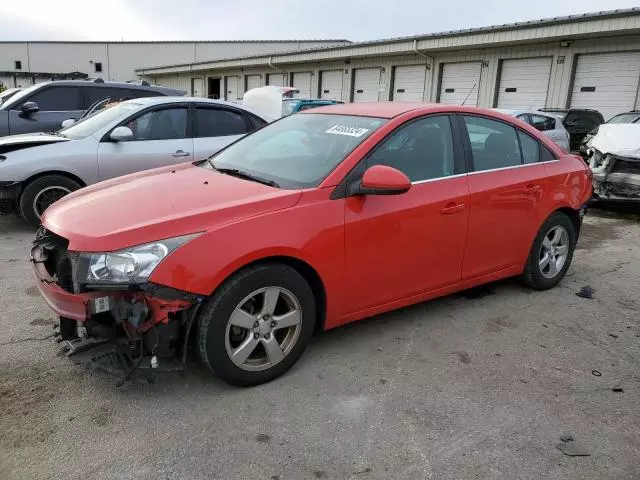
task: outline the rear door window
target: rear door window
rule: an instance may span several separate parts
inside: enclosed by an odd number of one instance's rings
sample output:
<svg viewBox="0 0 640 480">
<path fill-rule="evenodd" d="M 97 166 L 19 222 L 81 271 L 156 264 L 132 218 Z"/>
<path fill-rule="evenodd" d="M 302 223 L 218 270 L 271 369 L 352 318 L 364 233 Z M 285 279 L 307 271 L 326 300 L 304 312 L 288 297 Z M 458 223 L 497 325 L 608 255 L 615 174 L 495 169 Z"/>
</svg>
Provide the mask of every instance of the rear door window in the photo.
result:
<svg viewBox="0 0 640 480">
<path fill-rule="evenodd" d="M 24 102 L 34 102 L 38 104 L 40 111 L 70 111 L 81 110 L 80 88 L 73 86 L 50 86 L 37 91 L 27 98 L 15 109 L 18 109 Z"/>
<path fill-rule="evenodd" d="M 229 110 L 218 108 L 210 108 L 198 106 L 195 110 L 195 133 L 197 138 L 226 136 L 235 135 L 241 135 L 247 133 L 252 129 L 245 118 L 241 113 Z"/>
<path fill-rule="evenodd" d="M 523 163 L 526 164 L 536 163 L 539 161 L 540 153 L 540 147 L 538 141 L 534 139 L 527 134 L 519 130 L 518 133 L 522 153 Z"/>
<path fill-rule="evenodd" d="M 522 164 L 522 160 L 516 128 L 506 123 L 479 116 L 463 116 L 472 148 L 474 163 L 474 171 L 490 170 L 515 166 Z"/>
</svg>

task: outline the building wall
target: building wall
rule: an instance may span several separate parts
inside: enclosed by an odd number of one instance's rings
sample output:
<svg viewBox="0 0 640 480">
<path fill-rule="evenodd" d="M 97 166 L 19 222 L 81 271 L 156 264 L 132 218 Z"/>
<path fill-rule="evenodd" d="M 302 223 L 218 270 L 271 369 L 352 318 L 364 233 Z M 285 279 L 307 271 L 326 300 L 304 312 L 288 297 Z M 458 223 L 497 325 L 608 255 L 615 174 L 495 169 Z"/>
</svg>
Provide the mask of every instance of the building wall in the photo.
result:
<svg viewBox="0 0 640 480">
<path fill-rule="evenodd" d="M 60 73 L 80 72 L 92 77 L 98 77 L 110 80 L 123 81 L 136 79 L 135 68 L 152 67 L 169 63 L 184 63 L 251 55 L 290 51 L 301 49 L 344 44 L 344 41 L 311 41 L 259 42 L 255 41 L 239 42 L 0 42 L 0 80 L 8 87 L 14 86 L 13 73 L 19 74 L 18 82 L 24 87 L 32 81 L 28 73 Z M 22 69 L 18 71 L 14 68 L 16 59 L 22 62 Z M 96 62 L 102 63 L 102 72 L 95 72 Z"/>
<path fill-rule="evenodd" d="M 363 59 L 339 59 L 308 63 L 276 64 L 277 70 L 265 65 L 250 67 L 198 71 L 146 76 L 149 80 L 162 85 L 174 86 L 179 83 L 182 89 L 190 85 L 191 77 L 208 77 L 221 78 L 234 75 L 240 76 L 239 86 L 239 98 L 243 95 L 244 76 L 257 74 L 262 76 L 262 85 L 267 73 L 285 72 L 288 76 L 288 85 L 291 81 L 291 73 L 300 72 L 312 72 L 312 88 L 313 96 L 319 96 L 319 71 L 341 69 L 345 74 L 342 100 L 348 102 L 351 98 L 353 71 L 358 68 L 379 67 L 384 69 L 380 79 L 379 101 L 389 100 L 389 87 L 394 66 L 407 65 L 429 64 L 430 68 L 427 72 L 423 100 L 427 102 L 436 101 L 440 68 L 443 63 L 469 61 L 483 61 L 479 91 L 478 106 L 493 108 L 496 96 L 500 60 L 507 59 L 541 57 L 552 57 L 552 65 L 546 102 L 546 108 L 562 108 L 568 105 L 575 59 L 578 55 L 586 53 L 600 53 L 622 51 L 640 51 L 640 35 L 628 35 L 618 37 L 577 40 L 570 42 L 569 46 L 562 47 L 560 42 L 541 43 L 527 45 L 446 51 L 430 56 L 434 61 L 433 65 L 425 58 L 416 54 L 388 56 L 380 55 Z M 616 72 L 611 72 L 613 78 Z"/>
</svg>

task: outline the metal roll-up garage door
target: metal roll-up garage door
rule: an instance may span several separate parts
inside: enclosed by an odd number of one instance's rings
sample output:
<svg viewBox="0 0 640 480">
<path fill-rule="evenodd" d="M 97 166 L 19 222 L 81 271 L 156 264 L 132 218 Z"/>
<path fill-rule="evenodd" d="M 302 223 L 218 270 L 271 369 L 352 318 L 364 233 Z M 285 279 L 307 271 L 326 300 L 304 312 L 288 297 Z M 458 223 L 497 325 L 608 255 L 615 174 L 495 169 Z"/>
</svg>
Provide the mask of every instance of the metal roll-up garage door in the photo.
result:
<svg viewBox="0 0 640 480">
<path fill-rule="evenodd" d="M 266 79 L 267 85 L 276 86 L 286 86 L 286 81 L 285 74 L 279 73 L 271 73 L 266 75 Z"/>
<path fill-rule="evenodd" d="M 227 100 L 237 100 L 239 91 L 238 90 L 238 86 L 239 80 L 238 76 L 225 76 L 225 94 L 224 98 Z"/>
<path fill-rule="evenodd" d="M 639 90 L 640 76 L 640 52 L 622 52 L 618 53 L 578 55 L 576 64 L 570 103 L 571 108 L 589 108 L 599 110 L 606 120 L 618 113 L 640 108 Z"/>
<path fill-rule="evenodd" d="M 296 72 L 292 74 L 292 86 L 300 91 L 294 96 L 301 98 L 311 98 L 311 72 Z"/>
<path fill-rule="evenodd" d="M 552 61 L 552 57 L 542 57 L 538 58 L 516 59 L 502 60 L 496 107 L 500 108 L 521 109 L 531 109 L 544 108 L 546 104 Z"/>
<path fill-rule="evenodd" d="M 422 101 L 424 97 L 424 93 L 426 74 L 426 65 L 413 65 L 411 66 L 396 66 L 394 70 L 392 101 Z"/>
<path fill-rule="evenodd" d="M 478 102 L 478 94 L 480 86 L 482 66 L 482 62 L 462 62 L 458 63 L 447 63 L 443 64 L 441 72 L 440 88 L 438 98 L 438 103 L 472 106 L 477 106 Z"/>
<path fill-rule="evenodd" d="M 245 78 L 245 91 L 248 91 L 255 88 L 259 88 L 261 85 L 261 76 L 259 75 L 246 75 Z"/>
<path fill-rule="evenodd" d="M 320 98 L 324 99 L 328 99 L 341 101 L 343 93 L 343 83 L 344 75 L 342 70 L 333 70 L 329 71 L 320 71 Z"/>
<path fill-rule="evenodd" d="M 378 94 L 380 87 L 381 68 L 363 68 L 361 69 L 354 69 L 354 75 L 353 102 L 359 102 L 378 101 Z"/>
</svg>

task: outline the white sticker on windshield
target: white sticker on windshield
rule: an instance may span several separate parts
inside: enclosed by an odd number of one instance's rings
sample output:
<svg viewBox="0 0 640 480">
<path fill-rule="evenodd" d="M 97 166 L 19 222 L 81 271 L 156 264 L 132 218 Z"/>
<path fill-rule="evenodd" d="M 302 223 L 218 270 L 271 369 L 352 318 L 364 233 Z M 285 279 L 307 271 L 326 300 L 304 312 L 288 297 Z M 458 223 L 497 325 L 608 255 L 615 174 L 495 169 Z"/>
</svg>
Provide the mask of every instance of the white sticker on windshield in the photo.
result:
<svg viewBox="0 0 640 480">
<path fill-rule="evenodd" d="M 335 125 L 327 130 L 326 133 L 356 137 L 360 137 L 367 133 L 370 129 L 363 128 L 351 127 L 340 125 Z"/>
</svg>

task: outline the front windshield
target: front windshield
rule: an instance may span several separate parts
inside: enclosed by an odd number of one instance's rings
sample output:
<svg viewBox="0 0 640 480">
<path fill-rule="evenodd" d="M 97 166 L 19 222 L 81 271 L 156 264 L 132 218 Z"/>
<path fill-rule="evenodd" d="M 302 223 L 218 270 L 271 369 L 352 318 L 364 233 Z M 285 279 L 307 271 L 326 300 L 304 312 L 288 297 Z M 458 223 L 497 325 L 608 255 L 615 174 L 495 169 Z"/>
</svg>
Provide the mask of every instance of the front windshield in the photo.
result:
<svg viewBox="0 0 640 480">
<path fill-rule="evenodd" d="M 119 104 L 109 108 L 101 110 L 80 120 L 72 125 L 57 132 L 66 137 L 74 139 L 79 139 L 87 137 L 102 129 L 110 124 L 125 118 L 141 108 L 144 105 L 128 101 Z"/>
<path fill-rule="evenodd" d="M 624 114 L 616 115 L 607 121 L 608 124 L 619 124 L 634 123 L 634 121 L 640 117 L 640 113 L 626 113 Z"/>
<path fill-rule="evenodd" d="M 296 114 L 284 118 L 257 131 L 232 145 L 201 165 L 206 168 L 238 170 L 243 173 L 276 183 L 279 187 L 295 189 L 315 187 L 350 153 L 376 130 L 388 120 L 378 118 L 323 114 Z"/>
</svg>

